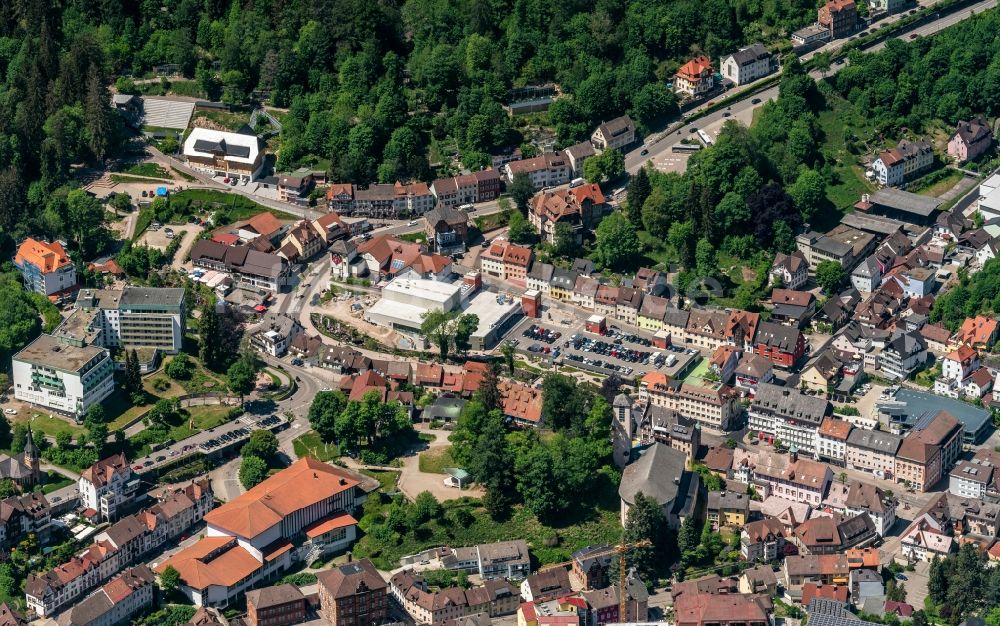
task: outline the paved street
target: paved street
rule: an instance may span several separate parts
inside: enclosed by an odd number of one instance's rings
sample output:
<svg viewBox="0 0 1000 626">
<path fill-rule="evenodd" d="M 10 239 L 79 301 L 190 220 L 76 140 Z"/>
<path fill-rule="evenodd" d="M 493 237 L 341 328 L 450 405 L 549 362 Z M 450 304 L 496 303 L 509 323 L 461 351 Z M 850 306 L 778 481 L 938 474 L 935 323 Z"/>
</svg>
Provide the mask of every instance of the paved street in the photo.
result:
<svg viewBox="0 0 1000 626">
<path fill-rule="evenodd" d="M 716 123 L 724 122 L 726 113 L 743 120 L 748 111 L 752 117 L 752 110 L 777 97 L 779 88 L 775 86 L 733 103 L 726 111 L 716 111 L 693 122 L 670 127 L 665 133 L 657 135 L 645 145 L 640 146 L 626 154 L 625 164 L 627 172 L 634 173 L 649 160 L 657 161 L 671 154 L 670 149 L 682 139 L 690 136 L 696 129 L 708 127 Z M 971 12 L 978 12 L 997 6 L 997 0 L 985 0 L 969 7 L 898 34 L 896 38 L 909 42 L 911 33 L 923 36 L 935 33 L 968 18 Z M 847 43 L 848 39 L 839 39 L 801 57 L 806 61 L 819 52 L 834 52 Z M 866 49 L 865 52 L 876 52 L 885 47 L 885 43 L 881 42 Z M 832 75 L 840 71 L 847 63 L 832 66 L 826 75 Z M 886 24 L 901 18 L 901 14 L 879 22 Z M 823 77 L 820 72 L 814 71 L 809 75 L 818 80 Z M 688 115 L 707 108 L 707 103 L 687 113 Z M 930 6 L 932 2 L 921 2 L 921 6 Z M 740 91 L 734 91 L 719 97 L 729 96 Z M 645 155 L 641 154 L 643 150 L 648 151 Z M 751 85 L 744 91 L 752 89 Z"/>
</svg>

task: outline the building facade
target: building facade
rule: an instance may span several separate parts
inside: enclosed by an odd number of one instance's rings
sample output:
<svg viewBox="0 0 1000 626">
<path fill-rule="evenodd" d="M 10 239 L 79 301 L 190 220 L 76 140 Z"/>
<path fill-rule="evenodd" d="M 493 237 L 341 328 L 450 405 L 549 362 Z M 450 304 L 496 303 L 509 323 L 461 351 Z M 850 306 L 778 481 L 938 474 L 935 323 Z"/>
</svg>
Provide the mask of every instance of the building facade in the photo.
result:
<svg viewBox="0 0 1000 626">
<path fill-rule="evenodd" d="M 81 419 L 90 407 L 100 403 L 114 391 L 113 364 L 106 350 L 95 346 L 80 347 L 66 344 L 49 335 L 41 335 L 12 358 L 14 398 Z"/>
<path fill-rule="evenodd" d="M 21 274 L 26 289 L 45 296 L 56 294 L 74 288 L 76 284 L 75 264 L 71 261 L 63 243 L 59 241 L 47 242 L 28 238 L 20 244 L 14 259 L 14 264 Z"/>
<path fill-rule="evenodd" d="M 755 43 L 727 56 L 723 57 L 720 62 L 720 70 L 723 77 L 738 86 L 750 83 L 770 74 L 775 70 L 777 65 L 773 57 L 761 43 Z"/>
</svg>

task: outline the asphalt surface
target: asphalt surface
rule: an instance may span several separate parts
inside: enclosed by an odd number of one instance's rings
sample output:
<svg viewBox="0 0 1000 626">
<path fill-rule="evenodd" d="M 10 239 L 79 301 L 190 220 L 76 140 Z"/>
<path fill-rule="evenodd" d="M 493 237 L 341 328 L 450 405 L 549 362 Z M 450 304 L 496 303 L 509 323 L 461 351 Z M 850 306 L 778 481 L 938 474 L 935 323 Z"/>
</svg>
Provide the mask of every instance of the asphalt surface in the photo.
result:
<svg viewBox="0 0 1000 626">
<path fill-rule="evenodd" d="M 617 348 L 644 352 L 650 355 L 657 352 L 665 352 L 652 346 L 645 346 L 639 343 L 624 340 L 619 344 L 614 344 L 618 337 L 605 337 L 584 331 L 583 320 L 569 325 L 544 322 L 531 318 L 524 318 L 507 337 L 507 340 L 517 340 L 517 351 L 523 354 L 551 360 L 553 351 L 558 349 L 559 355 L 557 362 L 563 365 L 607 376 L 616 372 L 622 379 L 642 375 L 650 371 L 663 371 L 651 362 L 646 364 L 640 361 L 630 361 L 610 355 L 601 354 L 593 350 L 588 352 L 583 346 L 576 348 L 571 338 L 575 335 L 593 341 L 602 341 Z M 522 335 L 532 324 L 562 334 L 552 343 Z M 574 355 L 584 359 L 599 359 L 605 364 L 609 363 L 620 368 L 632 368 L 631 372 L 611 369 L 600 365 L 594 365 L 571 359 L 568 355 Z M 638 331 L 616 321 L 625 334 L 635 334 L 650 340 L 648 333 Z M 528 348 L 537 345 L 543 348 L 549 348 L 549 353 L 530 352 Z"/>
<path fill-rule="evenodd" d="M 627 153 L 625 159 L 626 170 L 630 173 L 634 173 L 647 162 L 670 152 L 671 147 L 679 143 L 681 139 L 689 137 L 694 131 L 725 119 L 724 113 L 729 113 L 733 116 L 759 107 L 769 100 L 777 98 L 779 87 L 775 86 L 754 94 L 747 94 L 744 99 L 732 104 L 727 111 L 720 110 L 678 127 L 673 127 L 669 134 L 662 135 L 654 142 L 639 147 Z M 907 30 L 895 38 L 909 42 L 912 34 L 923 36 L 931 35 L 970 17 L 972 12 L 979 13 L 997 5 L 997 0 L 986 0 L 970 7 L 941 17 L 931 22 Z M 802 60 L 807 60 L 819 52 L 834 52 L 850 40 L 840 39 L 802 56 Z M 826 76 L 834 75 L 848 64 L 845 62 L 838 65 L 834 65 L 826 72 Z M 886 46 L 884 41 L 865 49 L 866 52 L 877 52 Z M 812 71 L 810 76 L 818 80 L 824 76 L 819 71 Z M 706 104 L 692 110 L 689 114 L 706 109 Z M 878 23 L 887 24 L 895 20 L 891 18 Z M 641 154 L 642 150 L 647 150 L 648 154 Z M 731 94 L 720 94 L 720 98 Z M 894 18 L 900 19 L 901 14 Z"/>
</svg>

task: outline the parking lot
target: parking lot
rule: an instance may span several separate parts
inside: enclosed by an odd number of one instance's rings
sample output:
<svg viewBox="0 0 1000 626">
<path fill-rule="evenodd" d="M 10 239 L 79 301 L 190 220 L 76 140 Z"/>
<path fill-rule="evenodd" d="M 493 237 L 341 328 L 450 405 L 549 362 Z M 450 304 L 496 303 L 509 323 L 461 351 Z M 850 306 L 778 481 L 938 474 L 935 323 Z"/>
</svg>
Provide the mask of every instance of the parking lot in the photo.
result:
<svg viewBox="0 0 1000 626">
<path fill-rule="evenodd" d="M 563 324 L 541 323 L 537 320 L 529 318 L 518 325 L 508 337 L 508 341 L 516 341 L 517 350 L 526 355 L 539 357 L 548 361 L 607 376 L 614 373 L 622 377 L 640 376 L 649 371 L 666 371 L 670 366 L 674 352 L 653 347 L 650 334 L 620 329 L 616 326 L 610 326 L 606 336 L 585 332 L 582 322 L 567 325 Z"/>
<path fill-rule="evenodd" d="M 252 432 L 259 429 L 280 430 L 286 422 L 284 418 L 276 415 L 262 417 L 250 415 L 245 415 L 236 420 L 198 433 L 181 441 L 173 443 L 133 462 L 133 469 L 137 472 L 147 472 L 175 463 L 184 458 L 196 453 L 219 456 L 228 451 L 234 450 L 248 440 Z"/>
</svg>

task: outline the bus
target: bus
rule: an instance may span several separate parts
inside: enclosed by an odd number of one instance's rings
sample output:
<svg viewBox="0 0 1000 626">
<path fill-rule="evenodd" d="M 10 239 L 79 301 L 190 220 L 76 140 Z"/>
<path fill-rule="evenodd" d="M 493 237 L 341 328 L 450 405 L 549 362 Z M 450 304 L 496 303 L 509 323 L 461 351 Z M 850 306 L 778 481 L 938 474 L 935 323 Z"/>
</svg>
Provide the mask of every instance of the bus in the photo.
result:
<svg viewBox="0 0 1000 626">
<path fill-rule="evenodd" d="M 704 143 L 706 147 L 713 145 L 714 141 L 708 133 L 701 129 L 697 131 L 699 137 Z"/>
<path fill-rule="evenodd" d="M 682 143 L 679 143 L 671 146 L 671 151 L 675 153 L 687 153 L 699 151 L 703 147 L 697 143 L 690 143 L 686 144 Z"/>
</svg>

